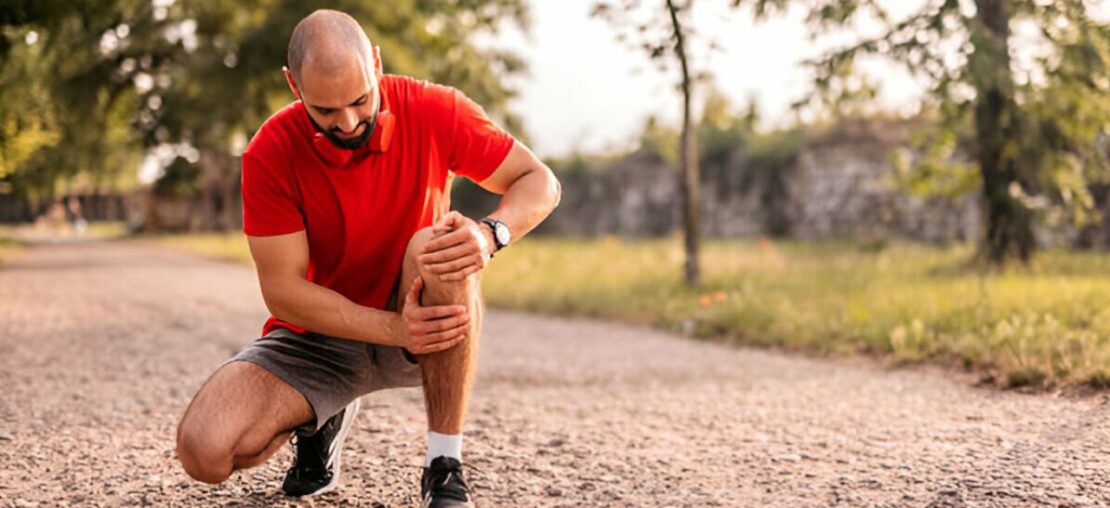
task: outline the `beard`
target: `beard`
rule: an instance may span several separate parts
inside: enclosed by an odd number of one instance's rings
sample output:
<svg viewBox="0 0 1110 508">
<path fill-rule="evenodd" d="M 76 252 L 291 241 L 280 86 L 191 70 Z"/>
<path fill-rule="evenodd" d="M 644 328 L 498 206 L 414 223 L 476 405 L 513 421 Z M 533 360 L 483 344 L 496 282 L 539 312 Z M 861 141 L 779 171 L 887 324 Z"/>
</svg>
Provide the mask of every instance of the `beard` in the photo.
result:
<svg viewBox="0 0 1110 508">
<path fill-rule="evenodd" d="M 360 122 L 355 129 L 357 132 L 358 126 L 365 126 L 364 130 L 359 136 L 352 138 L 343 138 L 338 135 L 341 131 L 338 126 L 325 130 L 313 119 L 311 115 L 308 115 L 310 121 L 317 131 L 321 132 L 331 143 L 339 148 L 349 150 L 355 150 L 360 148 L 365 145 L 373 133 L 380 110 L 380 102 L 371 117 Z"/>
</svg>

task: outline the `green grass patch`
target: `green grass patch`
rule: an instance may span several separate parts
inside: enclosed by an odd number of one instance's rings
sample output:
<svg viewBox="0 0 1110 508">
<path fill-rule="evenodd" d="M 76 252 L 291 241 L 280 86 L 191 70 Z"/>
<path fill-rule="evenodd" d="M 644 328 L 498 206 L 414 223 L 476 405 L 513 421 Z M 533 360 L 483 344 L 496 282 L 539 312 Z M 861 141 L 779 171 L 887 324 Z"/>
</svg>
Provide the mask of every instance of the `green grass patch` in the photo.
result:
<svg viewBox="0 0 1110 508">
<path fill-rule="evenodd" d="M 530 239 L 500 254 L 484 278 L 485 295 L 492 305 L 536 311 L 612 318 L 651 324 L 698 336 L 728 336 L 741 343 L 768 345 L 827 353 L 859 352 L 878 353 L 899 362 L 952 361 L 992 371 L 1012 386 L 1089 383 L 1104 386 L 1110 367 L 1110 256 L 1095 253 L 1043 252 L 1034 265 L 998 274 L 977 270 L 967 261 L 974 256 L 971 247 L 938 248 L 906 244 L 880 246 L 833 243 L 816 244 L 731 241 L 708 242 L 703 251 L 703 287 L 692 290 L 681 282 L 682 248 L 679 239 L 632 241 L 610 238 L 598 240 Z"/>
<path fill-rule="evenodd" d="M 14 257 L 24 250 L 24 246 L 19 242 L 13 239 L 3 236 L 3 231 L 0 231 L 0 266 Z"/>
<path fill-rule="evenodd" d="M 195 253 L 207 257 L 235 262 L 252 263 L 246 237 L 239 233 L 198 233 L 194 234 L 167 234 L 145 235 L 139 236 L 142 240 L 173 249 Z"/>
<path fill-rule="evenodd" d="M 1057 251 L 1041 253 L 1034 265 L 1001 273 L 982 272 L 967 262 L 974 255 L 970 247 L 939 248 L 912 244 L 873 245 L 752 241 L 712 241 L 703 246 L 703 287 L 688 289 L 681 281 L 682 247 L 679 238 L 652 240 L 530 238 L 499 254 L 484 276 L 485 298 L 493 306 L 555 314 L 597 317 L 652 325 L 695 336 L 729 337 L 739 343 L 765 345 L 833 354 L 860 352 L 878 354 L 898 362 L 955 361 L 985 370 L 1012 386 L 1075 384 L 1110 386 L 1110 255 Z M 157 243 L 223 259 L 250 260 L 242 235 L 194 235 L 153 238 Z"/>
<path fill-rule="evenodd" d="M 89 223 L 87 229 L 81 237 L 91 239 L 102 239 L 106 240 L 123 238 L 130 234 L 126 223 L 122 221 L 99 221 Z"/>
</svg>

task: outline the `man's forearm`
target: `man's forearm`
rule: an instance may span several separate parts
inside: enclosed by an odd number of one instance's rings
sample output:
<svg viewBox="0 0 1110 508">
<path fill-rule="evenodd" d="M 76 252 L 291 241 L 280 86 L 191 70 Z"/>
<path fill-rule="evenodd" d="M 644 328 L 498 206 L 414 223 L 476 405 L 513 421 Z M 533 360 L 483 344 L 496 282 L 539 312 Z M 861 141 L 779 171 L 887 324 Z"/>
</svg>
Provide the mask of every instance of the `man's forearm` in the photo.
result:
<svg viewBox="0 0 1110 508">
<path fill-rule="evenodd" d="M 549 215 L 559 202 L 561 193 L 560 186 L 550 171 L 544 168 L 528 172 L 510 185 L 502 197 L 497 210 L 489 216 L 506 224 L 512 233 L 514 242 L 532 230 Z"/>
<path fill-rule="evenodd" d="M 357 304 L 332 290 L 300 278 L 288 277 L 264 286 L 262 290 L 267 306 L 276 318 L 302 328 L 326 335 L 364 342 L 400 347 L 402 334 L 398 328 L 401 322 L 397 313 L 375 309 Z"/>
</svg>

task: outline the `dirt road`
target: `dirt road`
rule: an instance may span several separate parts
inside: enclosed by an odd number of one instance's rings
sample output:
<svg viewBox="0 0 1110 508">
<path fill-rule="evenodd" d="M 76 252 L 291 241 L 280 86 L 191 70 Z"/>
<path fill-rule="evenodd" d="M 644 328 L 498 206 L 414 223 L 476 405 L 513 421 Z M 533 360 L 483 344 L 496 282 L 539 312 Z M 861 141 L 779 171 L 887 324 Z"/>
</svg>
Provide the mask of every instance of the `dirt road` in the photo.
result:
<svg viewBox="0 0 1110 508">
<path fill-rule="evenodd" d="M 490 311 L 482 344 L 481 365 L 463 450 L 481 506 L 1110 506 L 1110 405 L 1106 396 L 1058 397 L 1000 392 L 925 369 L 890 371 L 864 361 L 825 361 L 693 341 L 642 328 Z M 416 388 L 367 395 L 344 461 L 344 483 L 336 492 L 307 503 L 289 500 L 277 494 L 281 475 L 291 457 L 287 449 L 262 468 L 238 473 L 218 488 L 191 482 L 180 469 L 172 453 L 175 423 L 193 393 L 217 365 L 254 339 L 266 314 L 252 269 L 125 242 L 40 245 L 0 267 L 0 506 L 415 506 L 424 435 L 422 397 Z"/>
</svg>

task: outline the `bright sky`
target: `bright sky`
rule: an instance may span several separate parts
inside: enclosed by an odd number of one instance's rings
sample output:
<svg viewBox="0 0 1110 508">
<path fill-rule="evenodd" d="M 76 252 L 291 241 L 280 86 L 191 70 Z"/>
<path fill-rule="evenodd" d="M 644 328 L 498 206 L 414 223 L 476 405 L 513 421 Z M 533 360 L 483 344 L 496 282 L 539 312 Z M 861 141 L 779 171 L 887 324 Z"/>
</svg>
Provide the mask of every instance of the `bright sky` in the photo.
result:
<svg viewBox="0 0 1110 508">
<path fill-rule="evenodd" d="M 679 76 L 660 74 L 643 53 L 615 40 L 616 30 L 603 20 L 588 17 L 593 0 L 531 1 L 533 24 L 528 40 L 516 31 L 499 35 L 497 44 L 509 45 L 529 61 L 532 74 L 520 83 L 521 95 L 512 108 L 523 117 L 535 151 L 542 156 L 561 156 L 577 149 L 587 151 L 632 147 L 647 118 L 654 115 L 676 126 L 681 112 L 681 96 L 673 87 Z M 738 109 L 754 95 L 768 124 L 782 123 L 787 119 L 789 104 L 803 96 L 810 86 L 810 76 L 799 62 L 820 52 L 810 40 L 800 13 L 755 25 L 746 11 L 707 12 L 702 6 L 727 2 L 700 2 L 695 11 L 695 28 L 716 39 L 723 49 L 711 55 L 707 65 L 715 76 L 715 86 L 725 93 Z M 903 109 L 922 89 L 907 76 L 887 72 L 880 104 Z M 907 12 L 921 1 L 898 0 L 896 12 Z"/>
</svg>

